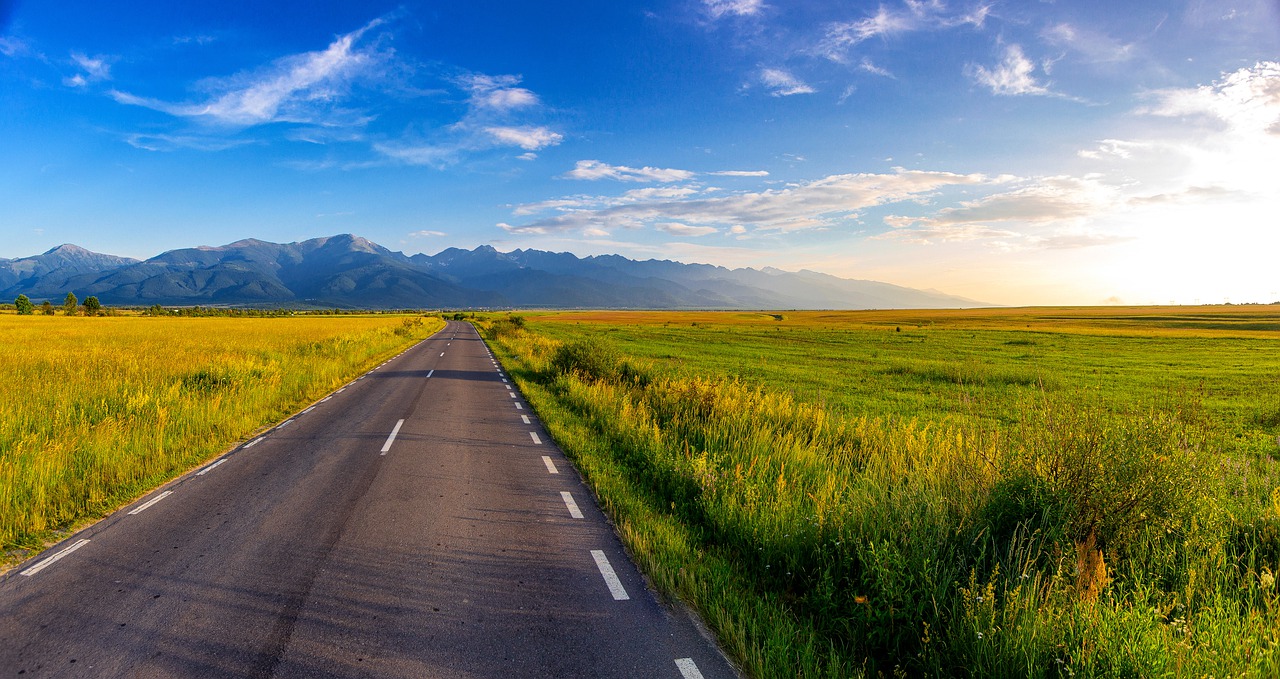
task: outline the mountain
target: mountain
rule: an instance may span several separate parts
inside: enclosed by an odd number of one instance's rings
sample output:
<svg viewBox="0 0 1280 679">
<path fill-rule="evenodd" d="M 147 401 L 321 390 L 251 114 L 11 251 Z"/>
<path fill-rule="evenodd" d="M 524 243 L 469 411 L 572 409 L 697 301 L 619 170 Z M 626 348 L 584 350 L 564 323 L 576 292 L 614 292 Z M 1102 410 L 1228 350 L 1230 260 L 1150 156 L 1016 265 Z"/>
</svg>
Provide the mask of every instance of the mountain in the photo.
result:
<svg viewBox="0 0 1280 679">
<path fill-rule="evenodd" d="M 248 239 L 222 246 L 175 249 L 144 261 L 98 254 L 67 244 L 36 257 L 0 261 L 0 296 L 7 299 L 21 293 L 34 299 L 59 301 L 70 290 L 82 298 L 93 295 L 108 305 L 224 305 L 380 308 L 543 307 L 552 308 L 708 308 L 793 309 L 942 308 L 986 306 L 972 300 L 873 281 L 844 279 L 811 271 L 790 272 L 683 263 L 666 260 L 637 261 L 616 255 L 578 257 L 572 254 L 520 249 L 504 253 L 488 245 L 469 250 L 450 248 L 435 255 L 404 255 L 357 236 L 346 234 L 285 244 Z"/>
<path fill-rule="evenodd" d="M 23 292 L 31 296 L 46 297 L 57 296 L 59 302 L 69 289 L 66 282 L 74 277 L 104 272 L 137 263 L 135 259 L 95 253 L 72 244 L 63 244 L 40 255 L 9 260 L 0 260 L 0 299 L 7 299 Z"/>
</svg>

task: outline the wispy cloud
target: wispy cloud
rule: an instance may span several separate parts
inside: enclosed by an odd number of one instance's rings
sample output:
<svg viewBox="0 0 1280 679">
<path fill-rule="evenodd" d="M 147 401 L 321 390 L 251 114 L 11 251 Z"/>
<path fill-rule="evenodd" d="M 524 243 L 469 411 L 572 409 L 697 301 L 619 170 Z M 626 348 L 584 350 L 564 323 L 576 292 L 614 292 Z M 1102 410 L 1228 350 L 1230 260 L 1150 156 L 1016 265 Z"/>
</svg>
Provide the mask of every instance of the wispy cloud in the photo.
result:
<svg viewBox="0 0 1280 679">
<path fill-rule="evenodd" d="M 699 237 L 719 232 L 717 228 L 709 226 L 694 226 L 672 222 L 658 223 L 655 228 L 660 231 L 674 235 L 680 236 Z"/>
<path fill-rule="evenodd" d="M 780 97 L 801 94 L 808 94 L 816 92 L 814 88 L 799 79 L 788 71 L 780 68 L 762 68 L 758 76 L 759 82 L 767 88 L 773 96 Z"/>
<path fill-rule="evenodd" d="M 151 151 L 166 152 L 180 150 L 221 151 L 253 144 L 255 141 L 244 139 L 231 139 L 223 137 L 192 135 L 183 135 L 131 133 L 124 135 L 125 142 L 136 148 Z"/>
<path fill-rule="evenodd" d="M 718 171 L 708 172 L 704 174 L 714 176 L 745 177 L 762 177 L 769 176 L 769 172 L 762 170 L 750 171 L 726 170 L 724 171 Z"/>
<path fill-rule="evenodd" d="M 448 235 L 447 233 L 435 230 L 418 230 L 420 231 L 415 231 L 408 234 L 409 237 L 417 238 L 424 237 L 442 237 Z"/>
<path fill-rule="evenodd" d="M 358 125 L 366 123 L 369 117 L 339 107 L 355 83 L 375 81 L 381 77 L 383 64 L 391 58 L 391 53 L 380 49 L 377 44 L 363 44 L 362 41 L 369 32 L 385 23 L 385 19 L 379 18 L 354 31 L 337 37 L 326 49 L 283 57 L 256 71 L 208 81 L 205 86 L 214 93 L 208 100 L 197 103 L 175 103 L 149 98 L 118 90 L 111 91 L 111 96 L 123 104 L 142 106 L 180 117 L 200 120 L 227 126 L 244 127 L 282 122 Z"/>
<path fill-rule="evenodd" d="M 501 144 L 517 146 L 528 151 L 536 151 L 546 147 L 558 145 L 563 139 L 563 135 L 543 126 L 523 126 L 517 127 L 505 126 L 485 127 L 485 132 Z"/>
<path fill-rule="evenodd" d="M 876 65 L 869 59 L 864 57 L 859 65 L 859 69 L 865 72 L 882 77 L 895 78 L 894 74 L 886 69 Z"/>
<path fill-rule="evenodd" d="M 760 14 L 766 6 L 762 0 L 703 0 L 703 6 L 708 15 L 715 20 L 728 16 L 754 16 Z"/>
<path fill-rule="evenodd" d="M 0 54 L 9 57 L 22 56 L 28 54 L 30 50 L 29 44 L 17 37 L 0 35 Z"/>
<path fill-rule="evenodd" d="M 1124 43 L 1101 33 L 1067 23 L 1059 23 L 1042 30 L 1041 35 L 1048 43 L 1078 52 L 1091 62 L 1100 63 L 1124 62 L 1133 59 L 1137 51 L 1134 43 Z"/>
<path fill-rule="evenodd" d="M 671 182 L 687 180 L 696 174 L 691 171 L 667 168 L 646 167 L 636 168 L 619 165 L 612 165 L 596 160 L 579 160 L 574 169 L 565 173 L 564 178 L 593 181 L 605 179 L 634 182 Z"/>
<path fill-rule="evenodd" d="M 990 68 L 976 64 L 969 64 L 970 75 L 975 81 L 991 90 L 994 94 L 1007 96 L 1026 95 L 1048 95 L 1053 94 L 1046 86 L 1038 83 L 1034 75 L 1036 64 L 1025 56 L 1020 45 L 1011 44 L 1006 47 L 1002 61 Z"/>
<path fill-rule="evenodd" d="M 471 102 L 475 107 L 504 111 L 537 106 L 541 103 L 536 94 L 526 88 L 516 87 L 521 81 L 520 76 L 510 75 L 495 76 L 479 74 L 470 74 L 459 79 L 461 85 L 471 92 Z"/>
<path fill-rule="evenodd" d="M 861 43 L 874 38 L 885 38 L 910 32 L 948 29 L 963 26 L 982 27 L 991 10 L 991 4 L 978 4 L 955 12 L 939 0 L 905 0 L 900 8 L 892 8 L 881 4 L 875 13 L 859 19 L 828 24 L 824 36 L 816 46 L 816 53 L 834 62 L 848 63 L 850 50 Z"/>
</svg>

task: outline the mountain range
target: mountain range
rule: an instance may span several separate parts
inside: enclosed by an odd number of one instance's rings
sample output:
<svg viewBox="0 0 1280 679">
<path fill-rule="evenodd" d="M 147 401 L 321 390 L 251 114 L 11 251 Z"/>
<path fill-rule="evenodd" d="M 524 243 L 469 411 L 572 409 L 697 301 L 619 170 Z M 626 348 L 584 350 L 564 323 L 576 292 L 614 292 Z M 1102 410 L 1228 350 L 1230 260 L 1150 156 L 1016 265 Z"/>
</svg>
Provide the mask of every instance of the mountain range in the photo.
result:
<svg viewBox="0 0 1280 679">
<path fill-rule="evenodd" d="M 103 304 L 120 306 L 179 305 L 218 305 L 263 307 L 416 308 L 866 309 L 875 308 L 956 308 L 988 305 L 931 290 L 919 290 L 874 281 L 844 279 L 815 272 L 725 267 L 660 260 L 637 261 L 616 255 L 578 257 L 572 254 L 520 249 L 504 253 L 486 245 L 470 250 L 449 248 L 433 256 L 422 254 L 407 256 L 357 236 L 346 234 L 285 244 L 248 239 L 217 247 L 174 249 L 143 261 L 96 253 L 68 243 L 36 256 L 0 261 L 0 299 L 11 299 L 22 293 L 38 303 L 46 298 L 59 304 L 68 291 L 82 299 L 95 295 Z"/>
</svg>

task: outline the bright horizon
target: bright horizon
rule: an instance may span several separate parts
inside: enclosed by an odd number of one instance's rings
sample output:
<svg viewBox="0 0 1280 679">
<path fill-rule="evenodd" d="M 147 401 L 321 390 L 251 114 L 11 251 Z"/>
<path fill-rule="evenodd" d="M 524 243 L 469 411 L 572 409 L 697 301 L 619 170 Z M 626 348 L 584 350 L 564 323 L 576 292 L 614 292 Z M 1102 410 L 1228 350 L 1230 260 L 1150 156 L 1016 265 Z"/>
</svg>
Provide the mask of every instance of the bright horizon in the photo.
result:
<svg viewBox="0 0 1280 679">
<path fill-rule="evenodd" d="M 1275 2 L 1013 3 L 912 0 L 846 4 L 749 0 L 675 0 L 634 3 L 456 3 L 274 3 L 268 10 L 199 3 L 0 3 L 0 258 L 30 257 L 63 243 L 143 259 L 173 248 L 221 245 L 248 237 L 284 243 L 350 232 L 409 254 L 483 245 L 785 269 L 877 280 L 1007 305 L 1269 302 L 1280 300 L 1277 169 L 1280 165 L 1280 13 Z"/>
</svg>

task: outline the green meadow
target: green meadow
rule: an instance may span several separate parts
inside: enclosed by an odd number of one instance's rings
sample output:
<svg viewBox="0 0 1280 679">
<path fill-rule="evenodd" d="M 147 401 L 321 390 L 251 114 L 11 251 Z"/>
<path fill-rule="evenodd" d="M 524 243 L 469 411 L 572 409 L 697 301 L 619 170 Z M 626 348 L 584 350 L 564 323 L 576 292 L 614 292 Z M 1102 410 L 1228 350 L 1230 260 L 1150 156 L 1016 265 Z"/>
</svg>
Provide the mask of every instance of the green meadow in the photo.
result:
<svg viewBox="0 0 1280 679">
<path fill-rule="evenodd" d="M 485 325 L 488 338 L 556 439 L 586 476 L 641 566 L 662 590 L 695 606 L 733 656 L 754 676 L 1171 676 L 1275 676 L 1280 673 L 1280 492 L 1280 308 L 1261 306 L 895 312 L 660 313 L 596 312 L 495 316 Z"/>
</svg>

